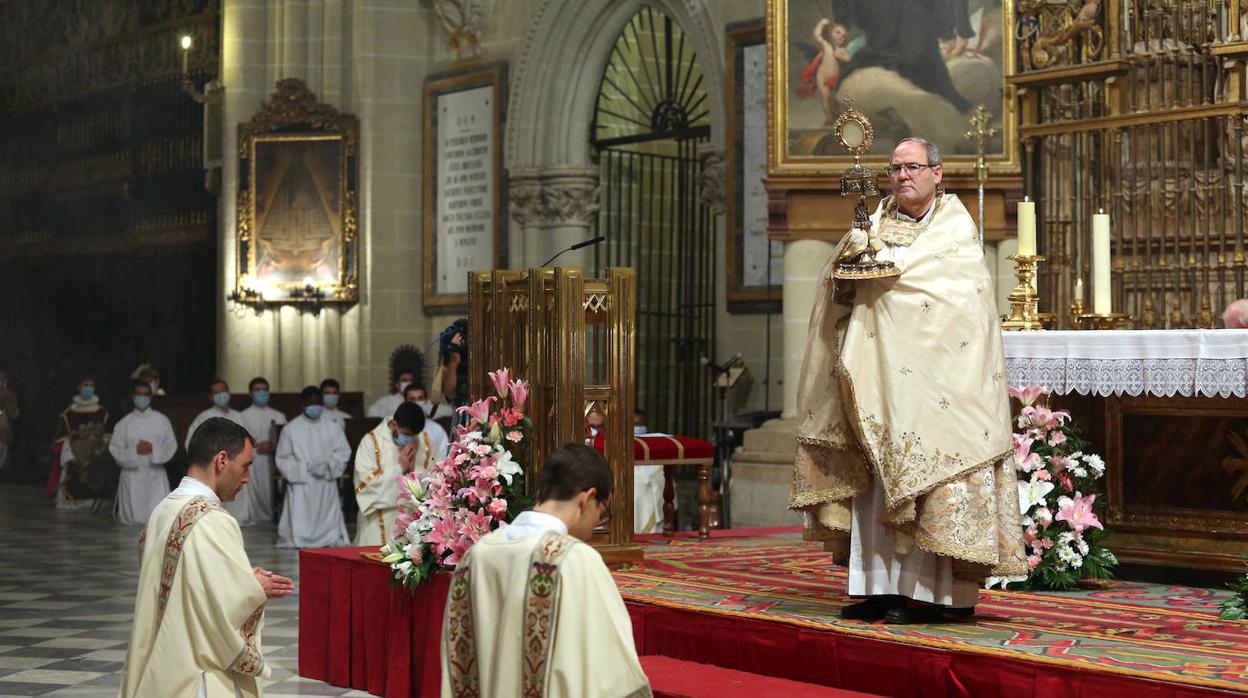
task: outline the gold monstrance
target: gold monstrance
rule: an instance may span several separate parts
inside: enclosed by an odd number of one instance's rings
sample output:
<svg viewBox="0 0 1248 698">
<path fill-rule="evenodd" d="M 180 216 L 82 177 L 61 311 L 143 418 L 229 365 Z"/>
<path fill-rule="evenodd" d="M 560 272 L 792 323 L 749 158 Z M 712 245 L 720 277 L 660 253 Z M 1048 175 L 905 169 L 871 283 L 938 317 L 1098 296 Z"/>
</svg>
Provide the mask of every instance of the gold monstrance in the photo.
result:
<svg viewBox="0 0 1248 698">
<path fill-rule="evenodd" d="M 867 195 L 879 196 L 875 172 L 861 164 L 861 157 L 869 150 L 874 138 L 873 127 L 867 117 L 849 105 L 846 111 L 839 116 L 835 126 L 835 131 L 841 145 L 855 157 L 853 166 L 843 171 L 840 180 L 840 194 L 844 197 L 857 193 L 858 199 L 854 210 L 853 227 L 869 234 L 871 223 L 865 201 Z M 838 264 L 833 273 L 834 278 L 844 280 L 886 278 L 900 275 L 900 270 L 890 261 L 875 260 L 873 247 L 868 243 L 864 251 L 851 260 Z"/>
</svg>

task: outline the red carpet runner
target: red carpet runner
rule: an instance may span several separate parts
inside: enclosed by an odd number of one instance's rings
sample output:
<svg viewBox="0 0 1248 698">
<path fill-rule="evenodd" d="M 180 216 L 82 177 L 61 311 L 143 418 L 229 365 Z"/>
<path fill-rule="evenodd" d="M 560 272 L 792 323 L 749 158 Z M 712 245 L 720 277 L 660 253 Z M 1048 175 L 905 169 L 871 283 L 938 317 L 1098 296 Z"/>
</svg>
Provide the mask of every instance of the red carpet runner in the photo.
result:
<svg viewBox="0 0 1248 698">
<path fill-rule="evenodd" d="M 1222 591 L 1123 582 L 1069 595 L 983 591 L 974 621 L 933 626 L 890 626 L 840 621 L 836 613 L 845 602 L 845 569 L 832 566 L 827 555 L 792 532 L 725 531 L 707 541 L 649 539 L 644 567 L 615 573 L 632 617 L 638 651 L 753 673 L 889 696 L 952 696 L 1188 698 L 1248 690 L 1248 623 L 1219 621 L 1215 612 Z M 358 549 L 304 551 L 301 556 L 300 675 L 390 696 L 437 695 L 437 639 L 445 592 L 444 579 L 422 588 L 414 597 L 387 588 L 387 569 L 360 557 Z"/>
</svg>

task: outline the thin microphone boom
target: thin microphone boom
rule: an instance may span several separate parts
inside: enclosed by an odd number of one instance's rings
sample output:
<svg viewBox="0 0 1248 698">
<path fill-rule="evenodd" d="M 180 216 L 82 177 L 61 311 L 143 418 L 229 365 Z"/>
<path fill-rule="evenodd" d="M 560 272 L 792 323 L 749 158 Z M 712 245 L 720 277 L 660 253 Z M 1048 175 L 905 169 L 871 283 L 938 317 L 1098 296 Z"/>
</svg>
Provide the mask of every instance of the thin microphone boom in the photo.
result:
<svg viewBox="0 0 1248 698">
<path fill-rule="evenodd" d="M 597 244 L 605 240 L 605 236 L 599 236 L 592 239 L 579 242 L 557 253 L 540 266 L 545 267 L 562 255 L 568 252 Z"/>
</svg>

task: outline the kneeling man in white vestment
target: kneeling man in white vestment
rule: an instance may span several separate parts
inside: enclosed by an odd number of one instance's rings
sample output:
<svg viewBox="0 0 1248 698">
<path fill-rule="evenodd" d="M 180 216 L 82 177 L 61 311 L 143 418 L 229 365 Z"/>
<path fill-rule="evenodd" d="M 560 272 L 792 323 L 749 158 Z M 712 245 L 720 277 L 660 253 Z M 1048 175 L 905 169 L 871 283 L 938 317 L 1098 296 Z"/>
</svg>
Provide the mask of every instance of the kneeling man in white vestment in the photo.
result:
<svg viewBox="0 0 1248 698">
<path fill-rule="evenodd" d="M 850 532 L 848 594 L 865 599 L 842 609 L 842 618 L 897 623 L 934 622 L 972 613 L 982 581 L 989 576 L 1026 575 L 1015 477 L 1007 459 L 1013 452 L 1000 322 L 975 223 L 957 197 L 940 192 L 942 170 L 939 150 L 925 140 L 910 138 L 897 144 L 887 169 L 892 191 L 871 217 L 869 230 L 851 230 L 825 265 L 811 319 L 798 397 L 798 447 L 790 506 L 807 513 L 808 537 L 829 540 L 837 530 Z M 836 264 L 856 258 L 870 247 L 878 260 L 892 260 L 901 276 L 864 280 L 836 280 L 832 275 Z"/>
<path fill-rule="evenodd" d="M 435 461 L 430 438 L 424 430 L 426 417 L 420 406 L 406 402 L 399 405 L 392 417 L 384 420 L 361 441 L 357 448 L 354 465 L 355 494 L 359 509 L 354 546 L 383 546 L 393 536 L 395 521 L 398 515 L 398 500 L 402 487 L 399 478 L 414 471 L 419 476 L 426 474 Z"/>
<path fill-rule="evenodd" d="M 468 550 L 453 574 L 442 634 L 442 695 L 578 697 L 590 698 L 651 696 L 650 687 L 637 658 L 630 619 L 613 579 L 597 551 L 585 542 L 606 519 L 613 482 L 611 469 L 598 451 L 578 443 L 556 448 L 542 467 L 535 509 L 521 513 L 513 523 L 484 536 Z"/>
<path fill-rule="evenodd" d="M 139 540 L 141 563 L 133 625 L 123 671 L 121 694 L 123 698 L 155 696 L 225 698 L 262 695 L 258 678 L 268 674 L 261 650 L 261 631 L 266 600 L 292 593 L 293 581 L 249 564 L 239 525 L 220 504 L 234 498 L 248 481 L 254 446 L 244 428 L 224 418 L 212 418 L 200 425 L 188 448 L 189 469 L 181 484 L 157 506 Z"/>
<path fill-rule="evenodd" d="M 169 493 L 169 483 L 164 466 L 176 454 L 177 442 L 170 421 L 166 416 L 151 408 L 151 387 L 147 382 L 136 381 L 132 390 L 133 411 L 118 422 L 109 442 L 109 451 L 121 470 L 115 505 L 116 520 L 125 525 L 141 525 L 146 523 L 152 511 Z"/>
<path fill-rule="evenodd" d="M 323 418 L 322 394 L 317 386 L 307 386 L 302 391 L 303 413 L 285 426 L 281 434 L 276 454 L 276 466 L 287 482 L 285 501 L 278 527 L 278 547 L 289 548 L 336 547 L 350 545 L 338 490 L 338 480 L 344 474 L 351 452 L 343 429 L 337 424 Z"/>
</svg>

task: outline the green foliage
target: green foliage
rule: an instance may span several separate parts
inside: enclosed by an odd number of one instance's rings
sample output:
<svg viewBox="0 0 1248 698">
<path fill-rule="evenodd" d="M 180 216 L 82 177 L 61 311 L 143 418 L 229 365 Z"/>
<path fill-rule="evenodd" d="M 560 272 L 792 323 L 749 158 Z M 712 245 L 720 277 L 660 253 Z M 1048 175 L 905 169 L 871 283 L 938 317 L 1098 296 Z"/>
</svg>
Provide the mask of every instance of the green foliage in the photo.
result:
<svg viewBox="0 0 1248 698">
<path fill-rule="evenodd" d="M 1233 582 L 1229 586 L 1233 594 L 1222 602 L 1220 618 L 1226 620 L 1248 620 L 1248 573 L 1243 577 Z"/>
</svg>

